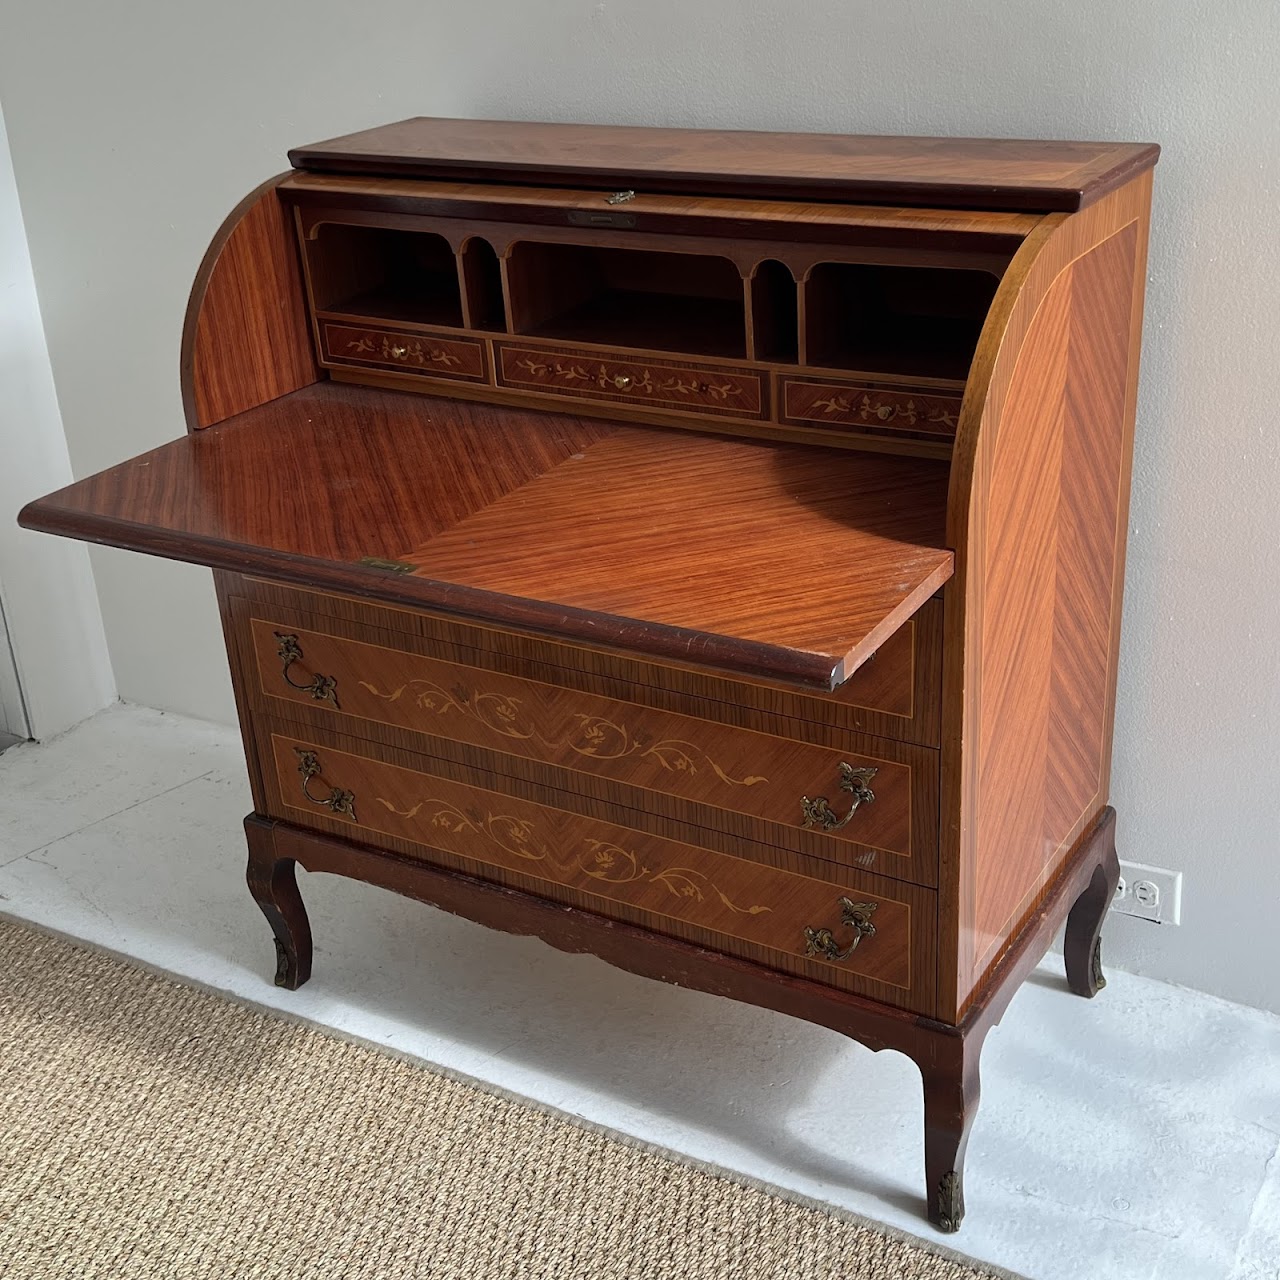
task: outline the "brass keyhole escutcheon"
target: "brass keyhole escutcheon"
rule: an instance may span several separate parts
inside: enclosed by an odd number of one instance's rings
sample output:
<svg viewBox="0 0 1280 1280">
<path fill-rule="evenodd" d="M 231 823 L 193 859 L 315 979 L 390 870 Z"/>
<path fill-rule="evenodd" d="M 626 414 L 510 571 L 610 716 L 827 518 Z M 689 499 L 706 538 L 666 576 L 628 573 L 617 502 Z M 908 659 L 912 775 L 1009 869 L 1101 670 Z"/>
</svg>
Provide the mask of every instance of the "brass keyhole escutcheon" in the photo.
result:
<svg viewBox="0 0 1280 1280">
<path fill-rule="evenodd" d="M 625 390 L 629 388 L 632 384 L 632 379 L 629 375 L 621 374 L 615 376 L 613 380 L 615 385 L 618 389 Z"/>
<path fill-rule="evenodd" d="M 407 354 L 407 348 L 403 346 L 393 345 L 390 349 L 390 354 L 397 359 L 403 359 Z"/>
</svg>

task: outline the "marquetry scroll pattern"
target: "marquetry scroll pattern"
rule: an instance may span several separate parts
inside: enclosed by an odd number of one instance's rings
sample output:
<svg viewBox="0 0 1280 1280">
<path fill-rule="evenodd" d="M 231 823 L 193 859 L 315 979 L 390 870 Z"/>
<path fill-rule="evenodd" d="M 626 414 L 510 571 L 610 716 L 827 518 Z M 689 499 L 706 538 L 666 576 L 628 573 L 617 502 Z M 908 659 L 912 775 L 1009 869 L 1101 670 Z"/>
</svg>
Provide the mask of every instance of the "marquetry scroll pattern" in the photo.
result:
<svg viewBox="0 0 1280 1280">
<path fill-rule="evenodd" d="M 376 796 L 375 801 L 404 820 L 422 819 L 428 826 L 457 834 L 470 833 L 484 837 L 512 856 L 539 864 L 540 873 L 552 872 L 559 881 L 571 883 L 575 873 L 612 886 L 646 882 L 661 886 L 673 895 L 701 903 L 709 892 L 734 913 L 755 916 L 772 910 L 764 905 L 739 906 L 704 873 L 692 868 L 676 866 L 653 868 L 643 862 L 637 854 L 616 843 L 597 839 L 585 839 L 576 855 L 567 860 L 556 857 L 531 820 L 510 815 L 476 810 L 469 813 L 446 801 L 428 797 L 403 810 L 384 796 Z"/>
<path fill-rule="evenodd" d="M 440 715 L 459 713 L 506 737 L 523 741 L 535 741 L 549 750 L 568 749 L 580 756 L 609 761 L 635 755 L 668 771 L 696 775 L 704 765 L 726 784 L 737 787 L 750 787 L 769 781 L 758 774 L 735 779 L 697 745 L 680 739 L 665 739 L 653 742 L 643 735 L 633 735 L 626 726 L 597 715 L 576 713 L 577 728 L 574 733 L 556 739 L 545 736 L 528 719 L 519 699 L 507 694 L 477 693 L 459 685 L 449 690 L 419 677 L 385 693 L 369 681 L 361 680 L 360 685 L 379 698 L 392 703 L 408 693 L 418 708 Z"/>
</svg>

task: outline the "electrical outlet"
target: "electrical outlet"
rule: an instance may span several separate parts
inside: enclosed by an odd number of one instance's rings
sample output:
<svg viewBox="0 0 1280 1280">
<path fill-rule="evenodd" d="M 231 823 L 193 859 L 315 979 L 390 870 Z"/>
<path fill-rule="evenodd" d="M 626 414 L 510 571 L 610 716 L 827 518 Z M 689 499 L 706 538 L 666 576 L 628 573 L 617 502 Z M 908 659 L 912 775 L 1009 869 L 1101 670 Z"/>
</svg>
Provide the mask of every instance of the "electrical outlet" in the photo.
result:
<svg viewBox="0 0 1280 1280">
<path fill-rule="evenodd" d="M 1157 923 L 1179 924 L 1181 911 L 1182 873 L 1136 863 L 1120 861 L 1121 874 L 1111 908 L 1121 913 Z"/>
</svg>

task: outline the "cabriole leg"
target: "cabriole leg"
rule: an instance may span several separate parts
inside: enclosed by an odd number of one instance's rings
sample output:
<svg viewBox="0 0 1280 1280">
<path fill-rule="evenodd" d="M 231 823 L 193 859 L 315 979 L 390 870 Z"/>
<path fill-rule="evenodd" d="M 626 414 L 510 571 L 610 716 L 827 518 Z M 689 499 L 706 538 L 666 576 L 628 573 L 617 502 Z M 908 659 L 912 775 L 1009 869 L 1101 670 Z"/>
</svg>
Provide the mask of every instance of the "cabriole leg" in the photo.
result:
<svg viewBox="0 0 1280 1280">
<path fill-rule="evenodd" d="M 251 814 L 245 821 L 249 855 L 246 879 L 251 893 L 269 923 L 275 938 L 277 956 L 276 985 L 292 990 L 297 989 L 310 978 L 312 957 L 312 939 L 307 913 L 296 884 L 294 860 L 276 858 L 273 823 Z"/>
<path fill-rule="evenodd" d="M 1093 842 L 1098 862 L 1088 886 L 1079 896 L 1069 913 L 1064 940 L 1065 967 L 1069 988 L 1077 994 L 1091 999 L 1106 983 L 1101 966 L 1101 931 L 1121 874 L 1115 844 L 1115 811 L 1107 807 L 1094 832 Z"/>
<path fill-rule="evenodd" d="M 919 1062 L 924 1086 L 926 1184 L 929 1221 L 941 1232 L 956 1232 L 964 1216 L 964 1162 L 969 1135 L 979 1102 L 980 1088 L 978 1060 L 981 1046 L 980 1038 L 957 1037 L 936 1040 L 931 1060 Z"/>
</svg>

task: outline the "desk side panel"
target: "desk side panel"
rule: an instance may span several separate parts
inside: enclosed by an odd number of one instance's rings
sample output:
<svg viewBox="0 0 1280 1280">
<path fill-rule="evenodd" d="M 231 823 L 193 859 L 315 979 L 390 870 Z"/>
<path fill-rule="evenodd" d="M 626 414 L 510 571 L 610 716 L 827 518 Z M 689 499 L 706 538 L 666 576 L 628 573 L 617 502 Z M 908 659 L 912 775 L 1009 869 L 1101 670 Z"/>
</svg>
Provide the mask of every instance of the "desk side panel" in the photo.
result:
<svg viewBox="0 0 1280 1280">
<path fill-rule="evenodd" d="M 316 382 L 321 375 L 314 356 L 298 257 L 289 215 L 278 194 L 283 174 L 263 184 L 243 200 L 220 227 L 197 273 L 188 306 L 181 347 L 180 377 L 184 408 L 190 431 L 207 427 Z"/>
<path fill-rule="evenodd" d="M 949 537 L 957 551 L 957 575 L 947 594 L 949 648 L 944 676 L 942 883 L 956 905 L 942 914 L 957 930 L 942 946 L 957 957 L 954 1002 L 943 984 L 942 1016 L 961 1016 L 1107 799 L 1150 191 L 1148 175 L 1049 232 L 1040 246 L 1003 330 L 986 336 L 960 428 L 949 515 Z"/>
</svg>

